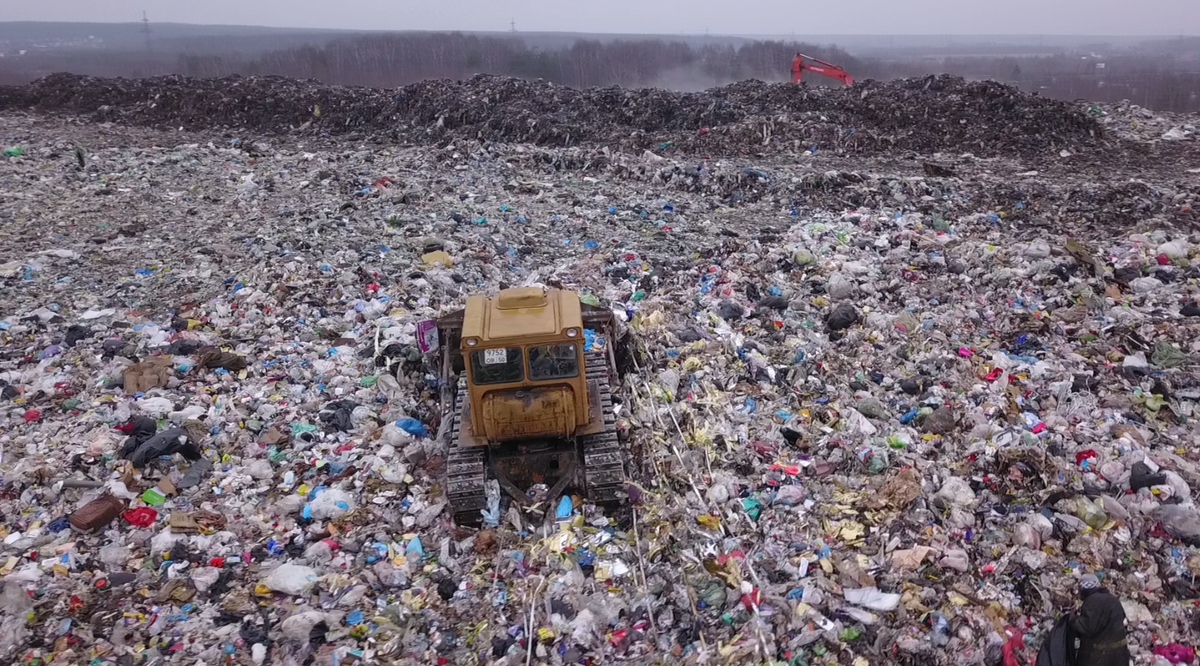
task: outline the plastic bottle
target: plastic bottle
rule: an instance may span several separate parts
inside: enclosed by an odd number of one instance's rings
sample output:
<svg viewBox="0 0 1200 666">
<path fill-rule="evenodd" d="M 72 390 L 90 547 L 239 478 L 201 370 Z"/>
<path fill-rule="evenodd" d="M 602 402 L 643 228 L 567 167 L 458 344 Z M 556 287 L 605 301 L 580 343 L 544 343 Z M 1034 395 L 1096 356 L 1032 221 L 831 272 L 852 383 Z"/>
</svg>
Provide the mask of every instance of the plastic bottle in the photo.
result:
<svg viewBox="0 0 1200 666">
<path fill-rule="evenodd" d="M 934 646 L 943 647 L 947 645 L 950 641 L 950 628 L 949 623 L 945 616 L 938 612 L 932 612 L 928 619 L 931 629 L 931 641 Z"/>
</svg>

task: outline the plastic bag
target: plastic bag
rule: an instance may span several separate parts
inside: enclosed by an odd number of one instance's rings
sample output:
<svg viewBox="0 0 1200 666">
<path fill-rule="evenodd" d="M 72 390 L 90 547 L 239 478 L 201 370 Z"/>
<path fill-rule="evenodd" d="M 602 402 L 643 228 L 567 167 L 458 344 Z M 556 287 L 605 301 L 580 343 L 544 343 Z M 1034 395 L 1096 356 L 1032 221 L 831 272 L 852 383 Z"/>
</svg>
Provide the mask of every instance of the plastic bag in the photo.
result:
<svg viewBox="0 0 1200 666">
<path fill-rule="evenodd" d="M 328 488 L 318 493 L 308 506 L 312 518 L 318 520 L 325 520 L 337 518 L 352 510 L 355 506 L 355 500 L 354 496 L 340 489 Z"/>
<path fill-rule="evenodd" d="M 952 476 L 947 478 L 935 496 L 935 500 L 940 500 L 943 506 L 952 507 L 969 507 L 976 503 L 976 496 L 968 481 L 962 477 Z"/>
<path fill-rule="evenodd" d="M 874 587 L 855 589 L 844 589 L 844 596 L 847 602 L 875 610 L 882 611 L 891 611 L 898 608 L 902 595 L 893 593 L 885 593 Z"/>
<path fill-rule="evenodd" d="M 826 291 L 830 298 L 837 300 L 847 299 L 853 297 L 857 291 L 857 286 L 855 282 L 840 272 L 836 272 L 831 275 L 826 284 Z"/>
<path fill-rule="evenodd" d="M 409 434 L 421 437 L 427 437 L 428 433 L 423 423 L 416 419 L 409 417 L 397 420 L 395 425 Z"/>
<path fill-rule="evenodd" d="M 1101 506 L 1098 506 L 1089 499 L 1085 497 L 1081 497 L 1076 500 L 1076 504 L 1075 515 L 1086 523 L 1091 529 L 1100 530 L 1108 523 L 1108 518 Z"/>
<path fill-rule="evenodd" d="M 289 563 L 285 563 L 274 570 L 262 582 L 268 589 L 285 594 L 296 596 L 305 594 L 312 589 L 318 579 L 318 574 L 313 568 Z"/>
<path fill-rule="evenodd" d="M 807 493 L 803 487 L 796 485 L 784 485 L 779 488 L 771 502 L 772 505 L 789 506 L 794 506 L 803 503 L 807 497 Z"/>
<path fill-rule="evenodd" d="M 556 511 L 556 519 L 561 520 L 569 518 L 573 510 L 573 504 L 569 495 L 565 495 L 560 498 Z"/>
<path fill-rule="evenodd" d="M 101 547 L 99 554 L 99 560 L 109 567 L 117 568 L 123 566 L 131 557 L 131 551 L 123 545 L 118 543 L 111 543 Z"/>
<path fill-rule="evenodd" d="M 213 567 L 201 567 L 192 570 L 190 577 L 193 584 L 199 592 L 206 592 L 216 583 L 220 575 L 220 569 Z"/>
<path fill-rule="evenodd" d="M 1174 537 L 1179 539 L 1188 545 L 1200 547 L 1200 513 L 1195 506 L 1188 506 L 1170 504 L 1161 506 L 1154 512 L 1154 518 L 1163 523 L 1163 529 Z"/>
</svg>

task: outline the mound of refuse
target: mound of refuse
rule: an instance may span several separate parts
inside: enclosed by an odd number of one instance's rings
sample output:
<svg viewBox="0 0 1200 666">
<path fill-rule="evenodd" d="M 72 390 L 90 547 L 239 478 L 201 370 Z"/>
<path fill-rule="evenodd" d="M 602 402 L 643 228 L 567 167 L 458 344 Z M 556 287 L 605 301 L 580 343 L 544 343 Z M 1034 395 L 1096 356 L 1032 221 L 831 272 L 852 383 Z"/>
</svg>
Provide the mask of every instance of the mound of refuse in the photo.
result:
<svg viewBox="0 0 1200 666">
<path fill-rule="evenodd" d="M 498 114 L 488 136 L 565 127 L 574 114 L 618 115 L 624 91 L 576 91 L 492 78 L 331 100 L 339 89 L 279 80 L 306 93 L 307 117 L 288 96 L 254 98 L 250 79 L 182 99 L 182 87 L 121 107 L 119 87 L 152 93 L 139 82 L 111 82 L 100 117 L 147 123 L 158 117 L 307 130 L 295 135 L 216 129 L 193 132 L 86 122 L 88 115 L 0 114 L 0 664 L 422 666 L 430 664 L 635 664 L 722 664 L 987 666 L 1029 663 L 1092 580 L 1121 600 L 1113 615 L 1136 665 L 1193 663 L 1200 615 L 1200 189 L 1197 150 L 1155 171 L 1098 153 L 1058 156 L 1032 170 L 1025 159 L 857 159 L 822 149 L 811 157 L 678 154 L 459 140 L 481 129 L 473 107 L 450 100 L 486 89 Z M 478 530 L 453 516 L 448 487 L 457 372 L 426 323 L 459 310 L 470 295 L 537 285 L 566 287 L 619 322 L 612 336 L 583 333 L 583 349 L 616 358 L 614 416 L 625 467 L 623 506 L 599 506 L 547 477 L 515 490 L 489 478 Z M 773 116 L 771 94 L 877 112 L 873 131 L 897 141 L 986 130 L 981 123 L 918 124 L 919 107 L 888 107 L 898 98 L 979 100 L 974 85 L 938 80 L 825 91 L 750 83 L 692 96 L 653 92 L 628 97 L 625 119 L 585 130 L 629 141 L 630 127 L 707 125 L 711 131 L 645 130 L 646 140 L 753 147 L 753 124 Z M 365 127 L 388 120 L 403 137 L 438 136 L 446 145 L 370 143 L 371 132 L 320 135 L 342 126 L 358 107 Z M 522 127 L 519 112 L 537 106 L 561 110 L 555 120 Z M 658 117 L 653 99 L 689 100 L 675 121 Z M 552 90 L 562 101 L 521 99 L 518 90 Z M 752 121 L 734 115 L 760 90 Z M 58 108 L 90 98 L 83 82 Z M 562 99 L 614 99 L 582 110 Z M 240 102 L 210 114 L 233 87 Z"/>
<path fill-rule="evenodd" d="M 611 87 L 580 90 L 545 82 L 481 75 L 465 81 L 429 80 L 394 89 L 332 86 L 274 76 L 207 79 L 172 76 L 144 79 L 107 79 L 57 73 L 24 86 L 0 89 L 0 109 L 30 109 L 88 116 L 99 122 L 203 131 L 219 129 L 277 135 L 298 132 L 335 135 L 378 133 L 382 139 L 406 143 L 441 145 L 463 139 L 556 146 L 599 145 L 626 150 L 664 149 L 699 154 L 727 154 L 830 151 L 859 154 L 967 152 L 980 156 L 1018 155 L 1031 156 L 1096 148 L 1102 143 L 1103 129 L 1095 119 L 1073 105 L 1025 93 L 997 82 L 971 82 L 948 76 L 865 83 L 838 90 L 750 80 L 697 93 Z"/>
</svg>

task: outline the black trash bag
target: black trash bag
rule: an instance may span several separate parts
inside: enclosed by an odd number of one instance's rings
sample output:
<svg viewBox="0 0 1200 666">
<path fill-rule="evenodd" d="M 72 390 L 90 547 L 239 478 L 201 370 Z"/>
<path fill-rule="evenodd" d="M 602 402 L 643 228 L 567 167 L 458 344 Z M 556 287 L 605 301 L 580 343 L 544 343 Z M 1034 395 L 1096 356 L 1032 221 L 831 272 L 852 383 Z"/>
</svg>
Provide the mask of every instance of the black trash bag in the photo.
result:
<svg viewBox="0 0 1200 666">
<path fill-rule="evenodd" d="M 1152 472 L 1149 466 L 1144 462 L 1139 461 L 1133 465 L 1130 478 L 1130 488 L 1135 492 L 1142 488 L 1148 488 L 1154 486 L 1166 484 L 1166 475 L 1161 473 L 1156 474 Z"/>
<path fill-rule="evenodd" d="M 244 620 L 239 630 L 239 635 L 247 645 L 261 644 L 270 646 L 269 639 L 269 631 L 265 623 L 260 625 L 251 620 Z"/>
<path fill-rule="evenodd" d="M 139 417 L 133 421 L 133 425 L 128 437 L 120 450 L 119 456 L 124 459 L 128 459 L 137 449 L 154 436 L 157 430 L 157 424 L 154 419 L 147 417 Z"/>
<path fill-rule="evenodd" d="M 207 478 L 212 471 L 213 467 L 213 462 L 205 458 L 202 458 L 195 462 L 181 478 L 177 485 L 180 490 L 191 488 L 199 485 L 203 480 Z"/>
<path fill-rule="evenodd" d="M 445 601 L 449 601 L 455 594 L 459 585 L 449 578 L 446 578 L 439 582 L 437 589 L 438 595 Z"/>
<path fill-rule="evenodd" d="M 195 353 L 203 346 L 200 341 L 191 339 L 178 339 L 169 344 L 165 353 L 177 356 L 187 356 Z"/>
<path fill-rule="evenodd" d="M 350 432 L 353 428 L 351 418 L 353 410 L 357 407 L 357 403 L 351 400 L 341 400 L 329 403 L 319 412 L 319 420 L 340 432 Z"/>
<path fill-rule="evenodd" d="M 326 635 L 329 630 L 328 624 L 323 620 L 313 625 L 309 633 L 309 643 L 315 645 L 321 645 L 325 643 Z"/>
<path fill-rule="evenodd" d="M 781 311 L 786 310 L 789 306 L 789 301 L 785 298 L 781 296 L 768 296 L 758 301 L 757 308 Z"/>
<path fill-rule="evenodd" d="M 720 317 L 728 321 L 736 321 L 742 319 L 744 311 L 742 307 L 730 300 L 723 300 L 718 305 L 717 312 Z"/>
<path fill-rule="evenodd" d="M 141 468 L 157 457 L 178 453 L 188 460 L 193 461 L 199 460 L 202 456 L 197 443 L 193 442 L 188 430 L 184 428 L 171 428 L 155 435 L 143 443 L 128 458 L 136 468 Z"/>
<path fill-rule="evenodd" d="M 859 315 L 854 306 L 848 303 L 841 303 L 830 312 L 826 319 L 826 324 L 831 331 L 840 331 L 848 328 L 858 321 Z"/>
<path fill-rule="evenodd" d="M 65 335 L 64 342 L 65 346 L 69 347 L 73 347 L 81 340 L 91 337 L 93 333 L 89 328 L 79 325 L 71 325 L 67 330 Z"/>
<path fill-rule="evenodd" d="M 112 338 L 104 341 L 101 346 L 103 357 L 110 357 L 118 355 L 125 349 L 128 344 L 126 341 L 118 338 Z"/>
</svg>

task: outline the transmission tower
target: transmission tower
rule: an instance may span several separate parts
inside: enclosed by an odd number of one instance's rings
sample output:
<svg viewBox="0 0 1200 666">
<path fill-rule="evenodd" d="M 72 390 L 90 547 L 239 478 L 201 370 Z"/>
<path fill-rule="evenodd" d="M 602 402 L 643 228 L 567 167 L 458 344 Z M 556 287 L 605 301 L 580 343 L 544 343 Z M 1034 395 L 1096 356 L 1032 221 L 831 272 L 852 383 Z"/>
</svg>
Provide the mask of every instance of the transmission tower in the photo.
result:
<svg viewBox="0 0 1200 666">
<path fill-rule="evenodd" d="M 146 11 L 144 9 L 143 13 L 141 33 L 143 33 L 148 52 L 151 48 L 150 36 L 151 32 L 150 26 Z"/>
</svg>

